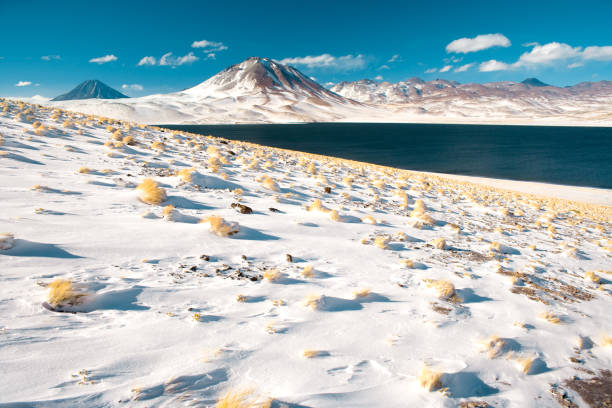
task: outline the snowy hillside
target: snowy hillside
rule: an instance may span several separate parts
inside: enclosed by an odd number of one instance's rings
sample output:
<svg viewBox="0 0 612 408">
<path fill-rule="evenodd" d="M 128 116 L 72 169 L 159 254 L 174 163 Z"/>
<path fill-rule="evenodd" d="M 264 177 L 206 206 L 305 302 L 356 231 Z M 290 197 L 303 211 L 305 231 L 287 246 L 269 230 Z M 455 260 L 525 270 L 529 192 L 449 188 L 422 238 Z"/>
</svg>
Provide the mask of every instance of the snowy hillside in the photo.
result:
<svg viewBox="0 0 612 408">
<path fill-rule="evenodd" d="M 178 93 L 151 95 L 138 98 L 107 100 L 94 99 L 47 103 L 52 106 L 80 112 L 151 124 L 257 123 L 326 122 L 413 122 L 589 125 L 612 126 L 612 82 L 584 83 L 568 88 L 559 88 L 518 83 L 460 84 L 454 81 L 438 80 L 426 82 L 418 78 L 412 78 L 398 83 L 380 82 L 369 80 L 339 83 L 329 91 L 296 69 L 266 58 L 252 57 L 223 71 L 194 87 Z"/>
<path fill-rule="evenodd" d="M 408 406 L 479 407 L 570 407 L 609 402 L 612 359 L 612 208 L 535 196 L 425 174 L 237 142 L 0 100 L 0 407 L 165 407 L 222 405 L 232 399 L 251 398 L 263 407 L 404 407 Z M 294 79 L 277 77 L 283 88 Z M 198 99 L 202 95 L 194 89 L 184 93 Z M 334 98 L 312 86 L 321 98 Z"/>
</svg>

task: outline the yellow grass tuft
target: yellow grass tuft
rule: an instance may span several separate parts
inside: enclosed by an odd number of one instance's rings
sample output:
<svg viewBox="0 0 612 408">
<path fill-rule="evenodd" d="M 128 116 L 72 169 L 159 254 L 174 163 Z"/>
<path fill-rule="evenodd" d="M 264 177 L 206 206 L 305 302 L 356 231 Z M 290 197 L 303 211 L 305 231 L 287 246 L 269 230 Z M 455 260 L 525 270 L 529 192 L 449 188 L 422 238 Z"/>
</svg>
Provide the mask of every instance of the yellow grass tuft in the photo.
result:
<svg viewBox="0 0 612 408">
<path fill-rule="evenodd" d="M 551 312 L 543 312 L 538 315 L 538 317 L 539 317 L 546 320 L 551 323 L 554 324 L 558 324 L 562 323 L 562 322 L 561 318 L 560 318 Z"/>
<path fill-rule="evenodd" d="M 612 337 L 606 336 L 608 335 L 603 335 L 600 344 L 603 347 L 612 347 Z"/>
<path fill-rule="evenodd" d="M 532 365 L 535 359 L 534 357 L 517 357 L 516 360 L 521 370 L 524 374 L 529 374 L 531 370 Z"/>
<path fill-rule="evenodd" d="M 424 364 L 418 377 L 419 384 L 428 391 L 434 391 L 442 387 L 442 378 L 445 373 L 435 371 L 430 369 L 426 364 Z"/>
<path fill-rule="evenodd" d="M 90 168 L 86 167 L 81 167 L 80 169 L 79 167 L 78 173 L 85 174 L 87 174 L 91 172 L 92 170 Z"/>
<path fill-rule="evenodd" d="M 145 178 L 142 183 L 137 186 L 137 188 L 140 192 L 140 200 L 147 204 L 158 205 L 165 201 L 167 197 L 164 189 L 158 186 L 158 184 L 153 180 L 149 178 Z"/>
<path fill-rule="evenodd" d="M 413 268 L 414 266 L 414 261 L 410 259 L 402 259 L 400 262 L 400 264 L 404 267 L 409 268 Z"/>
<path fill-rule="evenodd" d="M 165 146 L 163 142 L 159 141 L 155 141 L 152 145 L 151 147 L 156 150 L 163 151 L 165 151 Z"/>
<path fill-rule="evenodd" d="M 458 303 L 462 302 L 462 299 L 458 297 L 454 286 L 451 282 L 444 280 L 437 280 L 425 279 L 427 287 L 435 289 L 438 293 L 438 298 L 444 300 L 452 301 L 453 302 Z"/>
<path fill-rule="evenodd" d="M 162 215 L 165 219 L 170 220 L 172 220 L 175 207 L 172 205 L 168 205 L 164 207 L 162 211 Z"/>
<path fill-rule="evenodd" d="M 264 279 L 268 281 L 275 281 L 280 279 L 281 277 L 281 273 L 279 270 L 275 269 L 269 269 L 264 272 Z"/>
<path fill-rule="evenodd" d="M 320 350 L 311 350 L 307 349 L 302 352 L 302 356 L 306 358 L 313 358 L 319 356 L 321 352 Z"/>
<path fill-rule="evenodd" d="M 217 401 L 216 408 L 270 408 L 272 400 L 268 400 L 264 402 L 258 402 L 254 396 L 251 390 L 239 391 L 234 391 L 230 390 L 222 397 Z"/>
<path fill-rule="evenodd" d="M 6 250 L 11 249 L 14 245 L 14 235 L 10 233 L 0 233 L 0 250 Z"/>
<path fill-rule="evenodd" d="M 594 271 L 587 271 L 585 274 L 585 279 L 587 279 L 595 283 L 599 283 L 600 281 L 600 280 L 599 276 L 596 275 Z"/>
<path fill-rule="evenodd" d="M 236 301 L 242 303 L 246 301 L 246 296 L 242 295 L 243 294 L 238 294 L 236 297 Z"/>
<path fill-rule="evenodd" d="M 431 240 L 431 245 L 438 249 L 442 249 L 442 250 L 446 249 L 446 242 L 444 238 L 437 238 L 432 241 Z"/>
<path fill-rule="evenodd" d="M 351 188 L 352 188 L 352 184 L 354 180 L 352 177 L 349 176 L 342 178 L 342 182 L 346 187 Z"/>
<path fill-rule="evenodd" d="M 354 299 L 363 298 L 368 296 L 371 292 L 372 291 L 368 288 L 364 288 L 353 292 L 352 294 Z"/>
<path fill-rule="evenodd" d="M 373 225 L 375 225 L 377 224 L 375 219 L 370 215 L 368 215 L 361 219 L 361 221 L 365 223 L 369 223 Z"/>
<path fill-rule="evenodd" d="M 499 357 L 503 355 L 507 350 L 507 344 L 505 340 L 499 337 L 494 335 L 480 342 L 484 349 L 484 351 L 488 351 L 488 357 L 491 359 Z"/>
<path fill-rule="evenodd" d="M 330 213 L 330 219 L 333 221 L 340 222 L 342 219 L 337 210 L 331 210 Z"/>
<path fill-rule="evenodd" d="M 129 135 L 127 135 L 122 139 L 122 143 L 126 145 L 130 145 L 131 146 L 136 144 L 135 140 L 134 140 L 133 136 Z"/>
<path fill-rule="evenodd" d="M 301 275 L 305 278 L 311 278 L 314 276 L 313 267 L 312 265 L 306 265 L 303 269 L 301 273 Z"/>
<path fill-rule="evenodd" d="M 280 188 L 276 182 L 271 178 L 265 175 L 261 183 L 263 187 L 269 190 L 278 192 L 279 190 L 280 192 Z"/>
<path fill-rule="evenodd" d="M 73 286 L 72 281 L 64 279 L 56 279 L 47 286 L 48 290 L 48 295 L 47 299 L 49 304 L 55 307 L 62 305 L 69 305 L 73 306 L 80 303 L 84 294 L 76 291 Z"/>
<path fill-rule="evenodd" d="M 320 199 L 315 199 L 312 204 L 308 207 L 308 211 L 317 211 L 326 212 L 324 213 L 330 212 L 330 210 L 322 205 L 322 203 Z"/>
<path fill-rule="evenodd" d="M 374 245 L 382 249 L 388 249 L 388 243 L 390 242 L 390 238 L 387 236 L 376 236 L 374 239 Z"/>
<path fill-rule="evenodd" d="M 312 310 L 316 310 L 319 307 L 323 300 L 321 295 L 310 295 L 305 298 L 304 303 L 303 301 L 304 306 L 310 307 Z"/>
<path fill-rule="evenodd" d="M 221 237 L 225 237 L 233 235 L 239 232 L 239 225 L 235 222 L 231 222 L 227 223 L 221 216 L 214 215 L 210 215 L 200 220 L 200 223 L 209 223 L 210 227 L 210 231 Z"/>
<path fill-rule="evenodd" d="M 186 182 L 192 182 L 192 173 L 193 173 L 195 169 L 191 168 L 187 168 L 189 169 L 182 169 L 177 172 L 176 175 Z"/>
</svg>

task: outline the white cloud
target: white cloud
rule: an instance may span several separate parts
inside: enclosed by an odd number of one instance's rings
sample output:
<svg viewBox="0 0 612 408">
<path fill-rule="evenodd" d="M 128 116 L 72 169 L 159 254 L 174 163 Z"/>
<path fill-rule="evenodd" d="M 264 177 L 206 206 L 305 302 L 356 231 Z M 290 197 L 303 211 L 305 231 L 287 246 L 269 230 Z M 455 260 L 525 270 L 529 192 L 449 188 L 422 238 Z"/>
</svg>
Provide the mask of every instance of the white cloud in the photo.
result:
<svg viewBox="0 0 612 408">
<path fill-rule="evenodd" d="M 19 81 L 15 86 L 19 87 L 23 87 L 31 85 L 33 83 L 30 81 Z"/>
<path fill-rule="evenodd" d="M 580 62 L 576 62 L 568 65 L 568 68 L 571 69 L 572 69 L 584 66 L 584 63 Z"/>
<path fill-rule="evenodd" d="M 211 59 L 216 60 L 216 53 L 208 53 L 205 59 Z"/>
<path fill-rule="evenodd" d="M 327 82 L 323 85 L 327 88 L 330 88 L 336 84 L 332 82 Z"/>
<path fill-rule="evenodd" d="M 181 57 L 175 57 L 171 51 L 161 56 L 158 61 L 154 56 L 145 56 L 139 61 L 138 66 L 149 65 L 169 66 L 174 67 L 192 63 L 200 59 L 191 52 Z M 210 58 L 214 59 L 214 53 L 212 57 L 209 55 L 206 59 Z"/>
<path fill-rule="evenodd" d="M 503 62 L 492 59 L 488 61 L 484 62 L 479 65 L 479 71 L 482 72 L 489 72 L 496 71 L 507 70 L 511 68 L 511 65 L 507 64 Z"/>
<path fill-rule="evenodd" d="M 122 89 L 126 90 L 143 91 L 143 86 L 139 84 L 123 84 L 122 87 Z"/>
<path fill-rule="evenodd" d="M 110 54 L 104 56 L 90 59 L 89 62 L 92 63 L 102 64 L 110 62 L 115 61 L 118 59 L 115 55 Z"/>
<path fill-rule="evenodd" d="M 502 34 L 496 33 L 498 34 L 489 34 L 479 35 L 473 38 L 461 38 L 453 41 L 446 46 L 447 53 L 464 53 L 475 52 L 498 46 L 503 47 L 509 47 L 511 44 L 510 40 Z"/>
<path fill-rule="evenodd" d="M 311 68 L 328 68 L 342 70 L 351 70 L 363 68 L 366 64 L 365 58 L 362 54 L 354 55 L 351 54 L 338 57 L 326 53 L 316 56 L 307 56 L 303 57 L 285 58 L 279 62 L 283 64 L 302 65 Z"/>
<path fill-rule="evenodd" d="M 464 72 L 470 69 L 474 64 L 475 63 L 470 63 L 463 65 L 455 69 L 454 72 Z"/>
<path fill-rule="evenodd" d="M 395 54 L 386 62 L 391 63 L 401 60 L 400 59 L 400 58 L 399 54 Z"/>
<path fill-rule="evenodd" d="M 440 68 L 439 72 L 441 73 L 446 72 L 452 69 L 452 65 L 447 65 L 445 66 L 441 68 Z"/>
<path fill-rule="evenodd" d="M 379 75 L 375 77 L 375 80 L 381 81 L 383 80 L 383 76 L 381 75 Z"/>
<path fill-rule="evenodd" d="M 424 71 L 426 72 L 424 73 L 428 74 L 437 72 L 437 68 L 430 68 Z"/>
<path fill-rule="evenodd" d="M 555 42 L 551 42 L 543 45 L 536 43 L 528 44 L 528 46 L 533 46 L 532 50 L 521 55 L 516 64 L 518 66 L 544 64 L 550 64 L 558 61 L 580 56 L 581 47 L 572 47 L 567 44 Z"/>
<path fill-rule="evenodd" d="M 139 61 L 138 66 L 147 65 L 156 65 L 157 62 L 155 57 L 151 56 L 145 56 Z"/>
<path fill-rule="evenodd" d="M 583 59 L 587 60 L 608 61 L 612 60 L 612 46 L 590 46 L 585 48 L 582 54 Z"/>
<path fill-rule="evenodd" d="M 200 59 L 194 55 L 193 52 L 190 52 L 184 56 L 180 57 L 174 57 L 170 51 L 162 56 L 159 60 L 158 65 L 163 66 L 180 66 L 186 64 L 190 64 L 196 61 Z"/>
<path fill-rule="evenodd" d="M 377 69 L 380 70 L 388 70 L 391 68 L 387 65 L 385 64 L 381 66 Z"/>
<path fill-rule="evenodd" d="M 54 60 L 59 60 L 61 59 L 60 55 L 46 55 L 41 57 L 41 60 L 47 61 Z"/>
<path fill-rule="evenodd" d="M 200 41 L 194 41 L 191 46 L 193 48 L 203 48 L 204 53 L 216 52 L 226 50 L 229 48 L 221 42 L 218 42 L 203 40 Z"/>
</svg>

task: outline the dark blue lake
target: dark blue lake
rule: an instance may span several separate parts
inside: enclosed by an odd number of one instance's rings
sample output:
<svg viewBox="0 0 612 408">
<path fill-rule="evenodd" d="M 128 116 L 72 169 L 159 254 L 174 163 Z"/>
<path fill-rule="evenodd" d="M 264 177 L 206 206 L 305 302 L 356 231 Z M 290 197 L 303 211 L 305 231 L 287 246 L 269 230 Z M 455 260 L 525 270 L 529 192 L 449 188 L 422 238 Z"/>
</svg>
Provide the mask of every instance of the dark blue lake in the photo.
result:
<svg viewBox="0 0 612 408">
<path fill-rule="evenodd" d="M 605 188 L 612 188 L 612 128 L 478 125 L 415 124 L 312 123 L 307 124 L 223 125 L 163 125 L 168 128 L 250 142 L 289 149 L 333 156 L 413 170 L 531 181 Z"/>
</svg>

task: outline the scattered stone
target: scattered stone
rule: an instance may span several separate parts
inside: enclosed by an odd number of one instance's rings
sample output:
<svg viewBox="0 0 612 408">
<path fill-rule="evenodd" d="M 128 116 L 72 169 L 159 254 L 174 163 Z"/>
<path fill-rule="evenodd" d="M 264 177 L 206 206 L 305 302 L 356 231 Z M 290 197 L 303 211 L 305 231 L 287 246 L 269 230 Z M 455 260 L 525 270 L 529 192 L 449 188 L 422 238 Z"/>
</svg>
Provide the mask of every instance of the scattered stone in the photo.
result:
<svg viewBox="0 0 612 408">
<path fill-rule="evenodd" d="M 269 207 L 269 211 L 274 212 L 280 212 L 280 210 L 271 207 L 270 209 Z"/>
<path fill-rule="evenodd" d="M 253 213 L 252 208 L 249 207 L 245 205 L 238 203 L 232 203 L 231 206 L 233 208 L 237 211 L 243 214 L 251 214 Z"/>
<path fill-rule="evenodd" d="M 247 256 L 243 254 L 242 257 L 241 255 L 242 260 L 247 260 Z"/>
<path fill-rule="evenodd" d="M 286 254 L 286 261 L 291 263 L 293 262 L 293 258 L 292 255 L 288 254 Z"/>
<path fill-rule="evenodd" d="M 324 189 L 324 193 L 329 194 L 331 193 L 331 187 L 327 186 L 325 186 Z"/>
<path fill-rule="evenodd" d="M 210 257 L 207 255 L 201 255 L 200 258 L 201 259 L 205 261 L 210 261 Z"/>
</svg>

